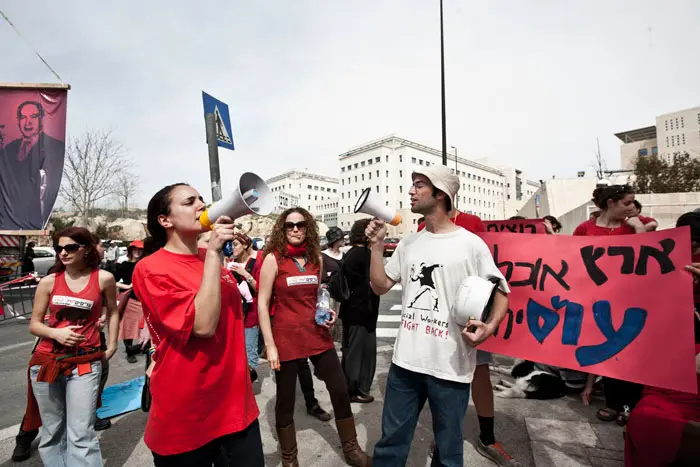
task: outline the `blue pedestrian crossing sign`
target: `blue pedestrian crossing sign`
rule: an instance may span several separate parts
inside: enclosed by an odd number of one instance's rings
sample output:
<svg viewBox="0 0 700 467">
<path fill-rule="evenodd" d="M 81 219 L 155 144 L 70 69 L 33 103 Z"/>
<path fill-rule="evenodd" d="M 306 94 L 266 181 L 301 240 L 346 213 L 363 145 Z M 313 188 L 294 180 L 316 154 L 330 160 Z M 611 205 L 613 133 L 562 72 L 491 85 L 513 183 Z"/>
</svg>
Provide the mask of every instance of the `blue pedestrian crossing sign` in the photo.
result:
<svg viewBox="0 0 700 467">
<path fill-rule="evenodd" d="M 234 148 L 228 105 L 211 96 L 203 91 L 202 93 L 204 110 L 204 114 L 214 114 L 216 127 L 216 131 L 218 146 L 233 150 Z"/>
</svg>

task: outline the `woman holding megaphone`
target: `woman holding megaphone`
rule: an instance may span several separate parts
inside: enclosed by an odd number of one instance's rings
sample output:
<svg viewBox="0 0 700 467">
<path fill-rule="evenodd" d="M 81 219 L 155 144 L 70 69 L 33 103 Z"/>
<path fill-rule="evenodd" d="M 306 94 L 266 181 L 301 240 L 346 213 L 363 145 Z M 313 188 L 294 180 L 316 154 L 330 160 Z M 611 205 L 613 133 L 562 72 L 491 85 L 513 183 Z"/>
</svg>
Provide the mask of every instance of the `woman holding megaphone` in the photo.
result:
<svg viewBox="0 0 700 467">
<path fill-rule="evenodd" d="M 335 319 L 335 313 L 331 311 L 331 319 L 320 324 L 315 321 L 316 308 L 322 265 L 318 228 L 311 214 L 302 208 L 296 207 L 284 211 L 278 218 L 272 230 L 270 242 L 266 244 L 266 255 L 261 271 L 258 292 L 259 320 L 271 368 L 278 371 L 276 375 L 276 397 L 275 412 L 277 432 L 282 453 L 282 466 L 298 467 L 296 434 L 293 417 L 294 411 L 296 382 L 299 366 L 309 357 L 328 390 L 335 413 L 336 422 L 346 463 L 353 466 L 371 466 L 371 460 L 358 445 L 353 415 L 344 375 L 335 350 L 329 327 Z M 273 296 L 275 301 L 275 315 L 274 328 L 270 323 L 270 303 Z"/>
<path fill-rule="evenodd" d="M 153 196 L 148 205 L 148 230 L 159 250 L 138 263 L 133 274 L 133 289 L 140 300 L 156 346 L 155 363 L 151 376 L 150 389 L 153 398 L 144 438 L 146 444 L 153 453 L 155 466 L 188 466 L 211 465 L 223 454 L 231 465 L 264 466 L 264 461 L 258 419 L 259 412 L 254 396 L 249 374 L 245 347 L 242 303 L 236 283 L 230 272 L 221 266 L 220 255 L 223 245 L 234 238 L 233 221 L 224 215 L 213 220 L 212 232 L 206 249 L 197 249 L 197 239 L 204 229 L 199 219 L 207 209 L 202 198 L 194 188 L 184 183 L 165 187 Z"/>
</svg>

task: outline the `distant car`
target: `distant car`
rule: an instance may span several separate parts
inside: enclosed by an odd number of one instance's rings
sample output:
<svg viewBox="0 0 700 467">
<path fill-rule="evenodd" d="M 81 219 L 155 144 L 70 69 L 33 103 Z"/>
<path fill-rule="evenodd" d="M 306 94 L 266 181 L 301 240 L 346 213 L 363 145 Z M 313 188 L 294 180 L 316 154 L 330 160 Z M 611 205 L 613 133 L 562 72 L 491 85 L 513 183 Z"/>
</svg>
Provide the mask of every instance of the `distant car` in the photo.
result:
<svg viewBox="0 0 700 467">
<path fill-rule="evenodd" d="M 399 242 L 399 238 L 385 238 L 384 241 L 384 256 L 391 256 L 394 252 L 396 249 Z"/>
<path fill-rule="evenodd" d="M 43 276 L 47 275 L 49 269 L 55 264 L 56 258 L 55 250 L 50 247 L 34 247 L 34 251 L 35 257 L 33 261 L 35 271 L 39 276 Z"/>
</svg>

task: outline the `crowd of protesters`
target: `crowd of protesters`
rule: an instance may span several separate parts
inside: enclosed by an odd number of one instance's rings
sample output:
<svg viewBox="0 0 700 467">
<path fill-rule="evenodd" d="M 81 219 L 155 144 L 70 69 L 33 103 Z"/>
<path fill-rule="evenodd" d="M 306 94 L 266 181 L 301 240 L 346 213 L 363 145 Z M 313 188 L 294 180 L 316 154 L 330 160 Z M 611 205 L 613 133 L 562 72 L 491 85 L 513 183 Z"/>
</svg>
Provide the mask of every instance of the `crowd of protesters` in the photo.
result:
<svg viewBox="0 0 700 467">
<path fill-rule="evenodd" d="M 276 375 L 274 419 L 283 466 L 299 466 L 294 412 L 297 378 L 301 385 L 308 414 L 326 422 L 332 418 L 315 399 L 310 362 L 329 392 L 343 457 L 350 466 L 405 466 L 418 417 L 426 401 L 430 404 L 433 428 L 432 466 L 462 466 L 464 415 L 471 395 L 480 427 L 475 449 L 498 466 L 520 466 L 499 441 L 495 432 L 495 407 L 489 367 L 494 358 L 477 347 L 494 333 L 507 311 L 509 287 L 482 239 L 475 234 L 486 231 L 480 218 L 453 208 L 460 185 L 456 176 L 440 165 L 415 170 L 409 192 L 412 211 L 423 216 L 417 232 L 403 240 L 385 265 L 383 250 L 387 227 L 380 219 L 355 221 L 346 240 L 344 231 L 334 227 L 327 231 L 328 249 L 321 251 L 318 227 L 311 213 L 301 208 L 290 208 L 278 216 L 262 251 L 225 216 L 217 219 L 205 240 L 199 218 L 207 207 L 199 193 L 187 184 L 168 185 L 148 202 L 148 239 L 133 241 L 127 249 L 127 260 L 118 264 L 116 247 L 110 244 L 106 253 L 97 237 L 84 228 L 73 227 L 55 234 L 56 264 L 38 284 L 30 327 L 37 340 L 27 369 L 28 401 L 12 460 L 21 461 L 31 456 L 31 443 L 42 426 L 39 454 L 45 466 L 102 466 L 102 458 L 96 432 L 111 425 L 95 415 L 113 356 L 122 340 L 128 362 L 135 363 L 139 354 L 148 353 L 150 407 L 144 438 L 157 466 L 264 466 L 258 407 L 252 385 L 258 378 L 258 364 L 263 357 Z M 628 466 L 691 465 L 700 458 L 700 397 L 586 374 L 580 387 L 583 404 L 589 405 L 596 390 L 603 393 L 606 406 L 595 413 L 599 420 L 627 425 L 625 461 Z M 464 329 L 450 320 L 444 341 L 400 327 L 384 394 L 381 435 L 370 456 L 358 443 L 351 403 L 372 404 L 372 388 L 376 365 L 376 334 L 380 297 L 398 283 L 402 284 L 402 314 L 410 313 L 414 303 L 424 294 L 434 315 L 448 316 L 461 282 L 472 275 L 498 283 L 488 319 L 471 319 Z M 578 236 L 632 235 L 657 230 L 658 221 L 641 215 L 642 208 L 629 185 L 598 186 L 592 197 L 597 210 L 573 232 Z M 686 267 L 695 277 L 695 302 L 700 301 L 700 211 L 692 211 L 678 218 L 677 226 L 690 226 L 694 263 Z M 319 287 L 339 275 L 347 282 L 348 296 L 331 300 L 329 320 L 315 320 Z M 543 217 L 546 234 L 559 235 L 563 227 L 555 217 Z M 333 335 L 339 336 L 342 359 L 336 353 Z M 226 243 L 232 242 L 231 255 L 221 258 Z M 700 315 L 696 312 L 696 344 L 700 335 Z M 23 262 L 31 269 L 32 253 L 30 248 Z"/>
</svg>

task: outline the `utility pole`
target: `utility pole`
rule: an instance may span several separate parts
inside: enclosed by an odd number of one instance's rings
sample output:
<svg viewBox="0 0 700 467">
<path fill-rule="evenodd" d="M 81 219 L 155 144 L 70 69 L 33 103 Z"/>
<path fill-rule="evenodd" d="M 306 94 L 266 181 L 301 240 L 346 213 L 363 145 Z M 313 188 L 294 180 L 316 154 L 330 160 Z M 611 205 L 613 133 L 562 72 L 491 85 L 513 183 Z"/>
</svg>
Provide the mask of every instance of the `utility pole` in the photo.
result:
<svg viewBox="0 0 700 467">
<path fill-rule="evenodd" d="M 441 54 L 441 89 L 442 111 L 442 164 L 447 167 L 447 146 L 446 123 L 446 113 L 445 90 L 445 69 L 444 46 L 444 37 L 443 14 L 443 1 L 440 0 L 440 32 Z"/>
<path fill-rule="evenodd" d="M 216 119 L 214 113 L 207 113 L 205 116 L 206 132 L 209 160 L 212 197 L 213 202 L 219 201 L 221 198 L 221 187 L 219 163 Z"/>
<path fill-rule="evenodd" d="M 454 150 L 455 158 L 455 173 L 459 178 L 458 163 L 458 151 L 457 147 L 453 146 L 450 147 Z M 457 208 L 459 196 L 456 196 L 455 203 L 455 208 Z"/>
</svg>

